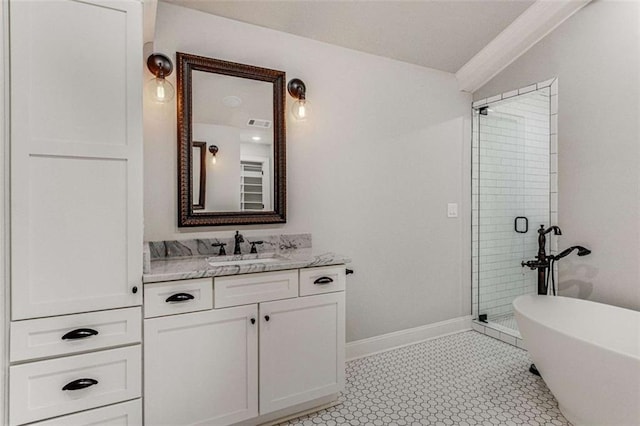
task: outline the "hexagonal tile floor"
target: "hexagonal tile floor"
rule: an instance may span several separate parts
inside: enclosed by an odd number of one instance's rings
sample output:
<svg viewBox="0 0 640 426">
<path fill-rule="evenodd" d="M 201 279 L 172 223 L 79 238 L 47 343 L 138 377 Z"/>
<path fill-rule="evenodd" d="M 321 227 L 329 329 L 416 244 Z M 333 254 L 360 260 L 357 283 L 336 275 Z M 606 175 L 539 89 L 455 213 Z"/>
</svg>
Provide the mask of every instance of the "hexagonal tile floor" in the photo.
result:
<svg viewBox="0 0 640 426">
<path fill-rule="evenodd" d="M 526 351 L 474 331 L 455 334 L 348 362 L 346 369 L 346 388 L 340 399 L 341 404 L 309 415 L 297 418 L 281 424 L 301 426 L 324 425 L 463 425 L 570 425 L 558 409 L 557 402 L 542 380 L 527 371 L 531 362 Z"/>
</svg>

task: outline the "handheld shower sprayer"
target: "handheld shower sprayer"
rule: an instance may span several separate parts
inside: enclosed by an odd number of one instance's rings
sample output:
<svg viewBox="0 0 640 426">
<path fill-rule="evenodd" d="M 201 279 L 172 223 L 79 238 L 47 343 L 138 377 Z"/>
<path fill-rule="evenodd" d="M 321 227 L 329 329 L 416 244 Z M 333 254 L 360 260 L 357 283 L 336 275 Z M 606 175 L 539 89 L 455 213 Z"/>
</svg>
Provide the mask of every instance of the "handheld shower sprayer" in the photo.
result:
<svg viewBox="0 0 640 426">
<path fill-rule="evenodd" d="M 579 256 L 583 256 L 591 254 L 591 250 L 585 248 L 581 246 L 574 246 L 576 247 L 578 251 L 577 255 Z"/>
<path fill-rule="evenodd" d="M 592 251 L 582 246 L 573 246 L 571 247 L 566 249 L 561 252 L 557 255 L 550 257 L 555 261 L 556 261 L 565 257 L 571 253 L 575 250 L 577 250 L 577 255 L 580 256 L 585 256 L 590 254 L 591 252 Z"/>
<path fill-rule="evenodd" d="M 550 260 L 549 269 L 551 278 L 552 286 L 552 290 L 554 297 L 556 294 L 555 277 L 555 273 L 554 266 L 555 262 L 567 256 L 575 250 L 577 250 L 577 256 L 585 256 L 590 254 L 592 251 L 582 246 L 573 246 L 564 250 L 557 255 L 553 256 L 549 256 Z"/>
</svg>

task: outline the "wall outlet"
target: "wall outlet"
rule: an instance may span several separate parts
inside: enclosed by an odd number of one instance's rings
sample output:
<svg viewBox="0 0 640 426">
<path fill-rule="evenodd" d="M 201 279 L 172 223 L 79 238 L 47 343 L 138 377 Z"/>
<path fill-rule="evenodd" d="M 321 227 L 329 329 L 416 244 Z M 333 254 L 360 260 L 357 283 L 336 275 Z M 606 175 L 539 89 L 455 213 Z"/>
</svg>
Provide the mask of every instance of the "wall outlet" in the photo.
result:
<svg viewBox="0 0 640 426">
<path fill-rule="evenodd" d="M 458 217 L 458 204 L 456 203 L 448 203 L 447 206 L 447 217 L 451 218 L 455 218 Z"/>
</svg>

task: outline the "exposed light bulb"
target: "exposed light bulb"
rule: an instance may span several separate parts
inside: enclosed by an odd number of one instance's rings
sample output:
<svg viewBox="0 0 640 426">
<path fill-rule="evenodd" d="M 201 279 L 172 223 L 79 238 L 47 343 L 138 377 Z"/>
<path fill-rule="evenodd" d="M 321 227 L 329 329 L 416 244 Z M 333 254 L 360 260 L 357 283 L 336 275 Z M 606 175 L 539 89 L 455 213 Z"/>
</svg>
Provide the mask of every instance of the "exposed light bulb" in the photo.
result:
<svg viewBox="0 0 640 426">
<path fill-rule="evenodd" d="M 210 145 L 208 149 L 211 154 L 212 154 L 212 158 L 211 162 L 214 166 L 215 165 L 217 161 L 216 154 L 218 153 L 219 149 L 217 146 L 218 145 Z"/>
<path fill-rule="evenodd" d="M 156 89 L 156 99 L 160 100 L 164 100 L 165 98 L 165 90 L 163 85 L 158 85 Z"/>
<path fill-rule="evenodd" d="M 309 102 L 305 99 L 297 99 L 293 104 L 292 109 L 292 113 L 295 118 L 299 121 L 303 121 L 307 119 L 310 114 L 311 110 L 311 106 Z"/>
<path fill-rule="evenodd" d="M 147 84 L 147 91 L 150 96 L 155 102 L 160 103 L 165 103 L 169 102 L 174 98 L 175 90 L 170 82 L 163 78 L 156 77 L 150 80 Z"/>
</svg>

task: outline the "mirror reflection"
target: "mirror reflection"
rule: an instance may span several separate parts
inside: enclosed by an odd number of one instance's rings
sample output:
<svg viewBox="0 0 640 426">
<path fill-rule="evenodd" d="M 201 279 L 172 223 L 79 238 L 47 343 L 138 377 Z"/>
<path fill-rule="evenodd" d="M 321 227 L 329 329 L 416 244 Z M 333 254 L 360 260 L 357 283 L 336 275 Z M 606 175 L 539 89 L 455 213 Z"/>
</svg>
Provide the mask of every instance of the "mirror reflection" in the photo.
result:
<svg viewBox="0 0 640 426">
<path fill-rule="evenodd" d="M 285 73 L 281 71 L 177 52 L 178 174 L 178 227 L 286 223 L 286 142 L 284 113 L 285 101 Z"/>
<path fill-rule="evenodd" d="M 194 70 L 192 74 L 192 139 L 205 144 L 204 149 L 206 160 L 202 164 L 198 161 L 200 152 L 196 155 L 195 146 L 192 164 L 193 193 L 195 209 L 197 195 L 202 191 L 204 203 L 202 208 L 204 212 L 266 211 L 273 210 L 272 204 L 274 147 L 272 83 Z M 209 151 L 211 146 L 218 147 L 215 155 Z"/>
<path fill-rule="evenodd" d="M 206 177 L 206 153 L 207 147 L 205 142 L 192 142 L 192 158 L 193 164 L 192 169 L 193 189 L 192 202 L 194 210 L 204 210 Z"/>
</svg>

